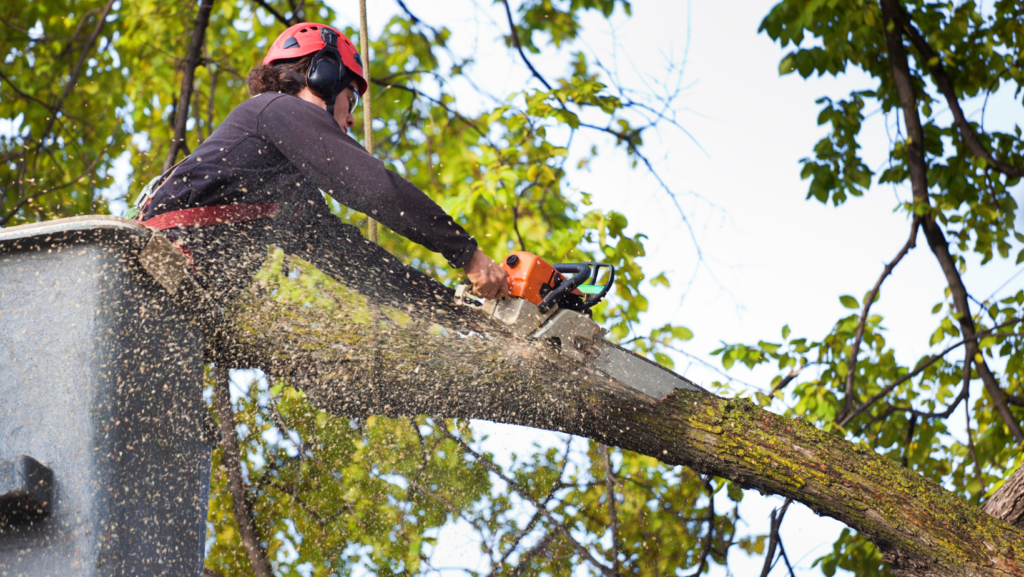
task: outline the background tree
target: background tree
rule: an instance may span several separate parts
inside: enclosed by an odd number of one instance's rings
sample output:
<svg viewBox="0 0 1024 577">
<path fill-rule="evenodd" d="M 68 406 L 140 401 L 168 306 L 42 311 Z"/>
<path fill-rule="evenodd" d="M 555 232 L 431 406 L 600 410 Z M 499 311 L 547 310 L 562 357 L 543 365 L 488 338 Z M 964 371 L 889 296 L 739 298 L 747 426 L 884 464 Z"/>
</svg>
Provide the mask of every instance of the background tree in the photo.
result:
<svg viewBox="0 0 1024 577">
<path fill-rule="evenodd" d="M 964 347 L 964 362 L 936 360 L 902 368 L 880 332 L 882 319 L 867 309 L 879 293 L 842 300 L 862 313 L 838 320 L 834 331 L 819 341 L 784 336 L 782 344 L 732 345 L 720 349 L 724 366 L 778 363 L 774 394 L 789 391 L 787 412 L 862 441 L 975 502 L 1011 473 L 1020 438 L 1013 406 L 1020 404 L 1020 341 L 1012 336 L 1024 295 L 970 311 L 969 295 L 957 279 L 966 262 L 956 251 L 1006 259 L 1021 237 L 1012 230 L 1015 205 L 1007 190 L 1019 180 L 1020 134 L 988 134 L 960 117 L 944 128 L 932 114 L 933 101 L 953 102 L 1020 79 L 1019 3 L 997 2 L 993 14 L 983 19 L 974 5 L 843 2 L 829 6 L 797 1 L 779 3 L 764 21 L 763 31 L 795 49 L 780 70 L 836 74 L 850 66 L 862 67 L 879 83 L 838 102 L 823 100 L 822 120 L 834 129 L 804 165 L 813 198 L 838 206 L 873 182 L 912 182 L 913 201 L 905 204 L 911 231 L 904 255 L 922 229 L 950 284 L 932 345 Z M 715 492 L 739 501 L 743 493 L 729 482 L 586 441 L 521 457 L 508 468 L 488 467 L 467 425 L 428 418 L 341 420 L 315 410 L 285 384 L 254 380 L 234 402 L 241 464 L 214 468 L 209 566 L 226 575 L 258 573 L 261 555 L 276 573 L 344 574 L 361 565 L 380 573 L 413 573 L 437 568 L 428 555 L 431 529 L 457 519 L 473 527 L 495 574 L 564 574 L 576 564 L 604 573 L 700 573 L 725 558 L 733 543 L 760 554 L 768 544 L 767 569 L 785 550 L 776 533 L 785 509 L 773 518 L 773 538 L 737 535 L 735 507 L 716 511 Z M 663 275 L 648 279 L 639 265 L 644 237 L 627 235 L 625 216 L 589 209 L 589 197 L 566 186 L 568 149 L 579 131 L 612 134 L 638 167 L 654 171 L 642 147 L 645 130 L 672 124 L 673 94 L 639 94 L 615 85 L 573 48 L 582 14 L 631 10 L 627 1 L 496 2 L 509 27 L 506 45 L 535 76 L 535 83 L 472 114 L 461 107 L 446 81 L 473 72 L 473 60 L 448 49 L 449 31 L 419 20 L 401 1 L 382 38 L 373 39 L 377 154 L 465 221 L 491 255 L 522 247 L 555 260 L 606 259 L 624 271 L 615 298 L 596 314 L 614 336 L 671 365 L 668 349 L 691 333 L 670 325 L 642 335 L 634 330 L 647 305 L 641 284 L 668 282 Z M 13 3 L 1 9 L 3 45 L 11 47 L 0 77 L 0 118 L 14 119 L 14 133 L 3 135 L 0 226 L 109 210 L 114 161 L 126 150 L 138 184 L 195 147 L 245 95 L 244 75 L 284 26 L 310 17 L 333 21 L 335 13 L 320 3 L 244 1 L 189 3 Z M 893 165 L 876 177 L 856 156 L 863 109 L 874 103 L 902 118 L 908 137 L 893 143 Z M 885 571 L 879 551 L 857 534 L 845 533 L 821 565 L 827 575 L 840 566 L 865 575 Z M 447 282 L 453 281 L 436 256 L 385 231 L 381 240 L 389 250 Z M 968 407 L 973 434 L 967 448 L 948 441 L 944 419 L 961 405 Z M 563 78 L 544 78 L 530 59 L 567 50 L 574 62 Z M 226 491 L 233 470 L 245 493 Z M 800 370 L 811 363 L 821 370 L 804 382 Z M 339 215 L 355 223 L 364 218 L 336 205 Z M 244 548 L 244 524 L 251 523 L 250 550 Z M 803 47 L 808 31 L 821 45 Z M 218 450 L 217 464 L 231 459 Z"/>
</svg>

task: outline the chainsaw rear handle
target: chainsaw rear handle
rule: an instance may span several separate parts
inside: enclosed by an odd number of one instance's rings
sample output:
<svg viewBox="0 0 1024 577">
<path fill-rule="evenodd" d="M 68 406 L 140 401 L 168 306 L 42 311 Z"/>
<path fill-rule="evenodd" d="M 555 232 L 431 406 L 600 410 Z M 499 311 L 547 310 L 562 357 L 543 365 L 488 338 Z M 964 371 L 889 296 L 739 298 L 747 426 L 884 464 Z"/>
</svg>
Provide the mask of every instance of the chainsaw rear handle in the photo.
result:
<svg viewBox="0 0 1024 577">
<path fill-rule="evenodd" d="M 601 301 L 613 285 L 615 276 L 615 267 L 606 263 L 588 262 L 586 263 L 566 263 L 553 265 L 556 271 L 563 274 L 575 274 L 572 278 L 565 280 L 545 296 L 538 306 L 541 313 L 546 313 L 558 300 L 561 296 L 570 293 L 589 280 L 593 283 L 596 283 L 601 268 L 606 266 L 609 270 L 609 277 L 602 289 L 598 294 L 587 299 L 577 307 L 573 307 L 573 310 L 586 311 Z"/>
<path fill-rule="evenodd" d="M 601 301 L 607 294 L 613 285 L 615 278 L 615 267 L 607 263 L 592 262 L 582 263 L 583 264 L 592 267 L 592 274 L 589 284 L 596 284 L 602 267 L 606 267 L 610 270 L 608 279 L 600 292 L 584 302 L 583 308 L 588 310 Z M 556 269 L 560 265 L 556 265 Z"/>
</svg>

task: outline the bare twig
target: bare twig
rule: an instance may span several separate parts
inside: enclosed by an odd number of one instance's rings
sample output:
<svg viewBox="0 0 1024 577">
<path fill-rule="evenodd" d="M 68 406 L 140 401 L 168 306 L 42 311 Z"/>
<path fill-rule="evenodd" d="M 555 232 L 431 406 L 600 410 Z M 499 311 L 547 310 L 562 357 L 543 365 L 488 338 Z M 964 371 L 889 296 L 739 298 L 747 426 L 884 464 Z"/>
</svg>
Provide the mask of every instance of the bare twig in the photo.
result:
<svg viewBox="0 0 1024 577">
<path fill-rule="evenodd" d="M 518 34 L 509 5 L 508 0 L 502 0 L 504 5 L 510 28 L 511 37 L 519 54 L 526 65 L 537 79 L 550 91 L 554 90 L 544 77 L 538 72 L 527 57 L 518 38 Z"/>
<path fill-rule="evenodd" d="M 792 502 L 792 499 L 787 498 L 781 508 L 773 510 L 770 515 L 770 526 L 769 545 L 761 573 L 761 577 L 767 577 L 773 566 L 776 558 L 776 548 L 782 545 L 779 532 L 783 518 L 789 506 Z"/>
<path fill-rule="evenodd" d="M 219 424 L 222 434 L 223 463 L 229 477 L 229 487 L 234 504 L 235 517 L 243 543 L 256 577 L 273 577 L 266 551 L 263 546 L 248 503 L 245 483 L 242 477 L 240 453 L 237 444 L 237 436 L 229 392 L 230 374 L 228 368 L 219 366 L 214 369 L 214 386 Z"/>
<path fill-rule="evenodd" d="M 175 112 L 175 126 L 168 153 L 165 159 L 162 171 L 166 172 L 175 162 L 178 153 L 185 144 L 186 129 L 195 75 L 195 70 L 200 63 L 205 37 L 214 0 L 202 0 L 199 7 L 183 67 L 183 74 L 178 103 Z"/>
<path fill-rule="evenodd" d="M 885 266 L 883 272 L 870 292 L 865 299 L 860 316 L 848 363 L 849 367 L 846 377 L 845 388 L 844 407 L 837 420 L 842 420 L 843 416 L 853 410 L 855 395 L 853 391 L 859 351 L 866 325 L 868 314 L 873 303 L 876 299 L 882 284 L 907 253 L 916 246 L 917 233 L 921 219 L 915 215 L 912 220 L 909 238 L 893 260 Z"/>
</svg>

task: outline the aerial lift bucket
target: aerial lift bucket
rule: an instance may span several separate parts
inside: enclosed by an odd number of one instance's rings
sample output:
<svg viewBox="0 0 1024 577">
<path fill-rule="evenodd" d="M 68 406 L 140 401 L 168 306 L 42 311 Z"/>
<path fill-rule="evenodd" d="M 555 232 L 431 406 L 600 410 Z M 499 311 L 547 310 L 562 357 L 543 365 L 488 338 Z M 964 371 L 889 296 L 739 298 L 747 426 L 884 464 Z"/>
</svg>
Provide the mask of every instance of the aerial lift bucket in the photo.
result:
<svg viewBox="0 0 1024 577">
<path fill-rule="evenodd" d="M 213 434 L 202 397 L 202 325 L 170 298 L 187 290 L 188 278 L 174 250 L 163 237 L 129 220 L 92 216 L 0 229 L 0 575 L 32 577 L 53 576 L 201 575 L 203 565 Z"/>
</svg>

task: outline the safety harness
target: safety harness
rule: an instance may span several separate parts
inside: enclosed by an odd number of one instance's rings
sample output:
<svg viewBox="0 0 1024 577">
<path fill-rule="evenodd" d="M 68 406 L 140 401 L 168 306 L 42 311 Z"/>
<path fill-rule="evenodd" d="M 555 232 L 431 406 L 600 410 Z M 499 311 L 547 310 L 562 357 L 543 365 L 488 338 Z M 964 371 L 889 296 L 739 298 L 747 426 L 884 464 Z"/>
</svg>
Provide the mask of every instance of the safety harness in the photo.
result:
<svg viewBox="0 0 1024 577">
<path fill-rule="evenodd" d="M 153 179 L 146 185 L 135 202 L 133 207 L 125 216 L 133 219 L 149 228 L 161 231 L 183 227 L 241 223 L 275 216 L 280 208 L 280 203 L 222 205 L 190 208 L 160 214 L 149 219 L 142 220 L 157 190 L 166 180 L 188 157 L 187 157 L 166 171 Z M 170 239 L 180 252 L 189 259 L 190 266 L 194 272 L 195 264 L 190 251 L 176 239 Z"/>
</svg>

